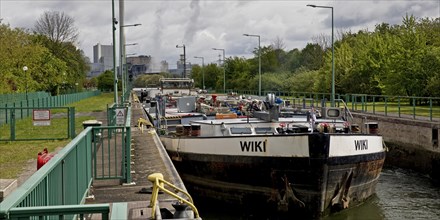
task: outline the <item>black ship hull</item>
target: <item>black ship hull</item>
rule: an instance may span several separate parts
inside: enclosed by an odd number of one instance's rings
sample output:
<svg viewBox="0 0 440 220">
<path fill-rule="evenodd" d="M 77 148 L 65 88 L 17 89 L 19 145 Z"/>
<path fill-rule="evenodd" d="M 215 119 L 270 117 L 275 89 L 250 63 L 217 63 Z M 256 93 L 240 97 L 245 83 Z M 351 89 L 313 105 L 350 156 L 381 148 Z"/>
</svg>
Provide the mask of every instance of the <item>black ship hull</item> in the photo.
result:
<svg viewBox="0 0 440 220">
<path fill-rule="evenodd" d="M 243 208 L 268 213 L 300 213 L 307 216 L 319 217 L 327 215 L 331 212 L 358 205 L 375 193 L 375 189 L 385 158 L 385 151 L 369 152 L 345 156 L 332 156 L 329 147 L 338 147 L 330 144 L 330 135 L 326 134 L 307 134 L 309 157 L 285 156 L 261 156 L 213 154 L 194 152 L 176 151 L 168 147 L 167 150 L 189 191 L 198 197 L 215 199 L 229 205 L 237 205 Z"/>
</svg>

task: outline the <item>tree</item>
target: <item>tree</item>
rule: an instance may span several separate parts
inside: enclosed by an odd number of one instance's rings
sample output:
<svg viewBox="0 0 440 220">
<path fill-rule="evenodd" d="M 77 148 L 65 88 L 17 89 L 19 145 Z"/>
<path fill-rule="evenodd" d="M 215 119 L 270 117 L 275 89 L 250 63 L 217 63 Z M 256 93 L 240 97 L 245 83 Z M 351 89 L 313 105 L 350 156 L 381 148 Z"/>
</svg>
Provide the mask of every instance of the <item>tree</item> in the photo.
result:
<svg viewBox="0 0 440 220">
<path fill-rule="evenodd" d="M 383 82 L 385 85 L 386 94 L 391 95 L 420 96 L 426 95 L 426 86 L 428 82 L 428 78 L 423 67 L 423 59 L 427 56 L 426 35 L 422 32 L 418 32 L 416 26 L 417 28 L 416 17 L 407 15 L 403 21 L 403 25 L 399 26 L 398 29 L 399 34 L 394 38 L 395 42 L 392 49 L 391 62 L 392 70 L 387 75 L 387 76 Z"/>
<path fill-rule="evenodd" d="M 67 42 L 76 42 L 78 37 L 78 31 L 74 24 L 74 19 L 63 12 L 53 11 L 46 11 L 35 23 L 34 31 L 39 34 L 46 36 L 52 41 L 56 43 Z"/>
<path fill-rule="evenodd" d="M 97 77 L 98 85 L 98 89 L 106 91 L 114 91 L 114 75 L 112 71 L 108 70 L 105 71 L 105 72 L 101 74 Z M 120 88 L 119 86 L 118 88 Z"/>
<path fill-rule="evenodd" d="M 312 44 L 308 43 L 305 48 L 301 51 L 301 61 L 300 59 L 301 66 L 303 66 L 309 69 L 310 70 L 317 70 L 323 67 L 324 57 L 324 51 L 319 44 Z"/>
<path fill-rule="evenodd" d="M 211 89 L 219 90 L 223 90 L 223 70 L 215 64 L 211 63 L 206 66 L 205 67 L 204 71 L 205 77 L 205 85 L 206 89 L 213 90 Z"/>
<path fill-rule="evenodd" d="M 6 25 L 0 25 L 0 73 L 3 75 L 0 78 L 0 93 L 10 93 L 11 91 L 23 93 L 26 91 L 50 91 L 56 93 L 57 89 L 61 83 L 62 80 L 58 73 L 66 71 L 67 68 L 64 62 L 56 57 L 45 47 L 33 41 L 33 36 L 21 29 L 11 29 Z M 24 72 L 23 69 L 24 65 L 28 67 L 28 71 Z"/>
<path fill-rule="evenodd" d="M 227 88 L 229 88 L 234 89 L 232 88 L 248 89 L 250 86 L 253 90 L 258 88 L 258 84 L 252 85 L 251 86 L 252 82 L 248 81 L 253 77 L 257 77 L 258 75 L 258 70 L 257 68 L 256 72 L 251 73 L 250 65 L 248 61 L 245 58 L 235 57 L 226 60 L 227 86 Z"/>
<path fill-rule="evenodd" d="M 194 84 L 196 88 L 203 88 L 203 73 L 202 75 L 203 68 L 202 66 L 195 64 L 197 65 L 193 65 L 191 71 L 191 77 L 194 81 Z"/>
<path fill-rule="evenodd" d="M 287 53 L 286 55 L 286 59 L 284 63 L 281 65 L 283 66 L 282 69 L 286 71 L 294 72 L 301 67 L 301 51 L 296 48 Z"/>
<path fill-rule="evenodd" d="M 65 82 L 67 87 L 74 88 L 76 84 L 83 85 L 86 75 L 90 68 L 86 58 L 82 50 L 77 49 L 75 42 L 78 36 L 78 32 L 74 25 L 74 19 L 61 12 L 51 11 L 53 12 L 45 12 L 35 24 L 34 31 L 37 35 L 33 38 L 35 43 L 40 44 L 49 49 L 52 54 L 57 58 L 65 62 L 68 70 L 62 72 L 66 74 Z"/>
</svg>

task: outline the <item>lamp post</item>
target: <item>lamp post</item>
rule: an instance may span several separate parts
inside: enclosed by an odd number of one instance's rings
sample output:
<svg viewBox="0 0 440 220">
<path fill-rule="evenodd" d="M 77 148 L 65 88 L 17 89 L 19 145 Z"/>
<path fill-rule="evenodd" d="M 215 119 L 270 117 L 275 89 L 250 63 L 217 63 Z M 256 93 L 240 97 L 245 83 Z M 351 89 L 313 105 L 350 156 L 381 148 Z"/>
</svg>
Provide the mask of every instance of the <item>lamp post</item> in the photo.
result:
<svg viewBox="0 0 440 220">
<path fill-rule="evenodd" d="M 225 79 L 226 79 L 225 74 L 225 49 L 213 48 L 211 49 L 216 50 L 218 50 L 223 52 L 223 66 L 224 80 L 223 79 L 224 83 L 223 86 L 223 90 L 226 94 L 226 89 L 224 88 L 226 88 L 225 84 L 226 86 Z"/>
<path fill-rule="evenodd" d="M 204 91 L 205 89 L 205 84 L 204 69 L 204 57 L 193 56 L 195 57 L 193 58 L 197 58 L 202 59 L 202 85 Z"/>
<path fill-rule="evenodd" d="M 122 95 L 121 102 L 123 103 L 125 100 L 126 87 L 125 84 L 126 83 L 124 71 L 124 64 L 126 59 L 125 50 L 125 46 L 130 45 L 135 45 L 133 44 L 125 44 L 125 39 L 124 28 L 127 27 L 133 27 L 142 25 L 140 24 L 136 24 L 124 25 L 123 18 L 120 14 L 120 21 L 121 19 L 120 26 L 120 69 L 122 84 L 121 82 L 122 90 Z"/>
<path fill-rule="evenodd" d="M 28 81 L 27 72 L 28 68 L 29 67 L 25 66 L 24 65 L 23 70 L 25 74 L 25 94 L 26 100 L 28 100 L 28 96 L 27 92 L 28 88 Z"/>
<path fill-rule="evenodd" d="M 114 80 L 114 101 L 116 105 L 118 102 L 118 94 L 117 96 L 118 90 L 117 84 L 118 82 L 117 72 L 116 59 L 116 38 L 115 33 L 116 29 L 115 25 L 119 24 L 118 23 L 115 17 L 115 7 L 114 0 L 112 0 L 112 31 L 113 49 L 113 62 Z"/>
<path fill-rule="evenodd" d="M 124 77 L 122 82 L 124 83 L 123 88 L 125 88 L 125 92 L 128 88 L 128 69 L 127 60 L 127 56 L 134 55 L 136 55 L 136 53 L 132 53 L 130 54 L 124 54 L 124 74 L 123 77 Z M 131 43 L 129 44 L 125 44 L 124 51 L 124 53 L 126 52 L 125 47 L 130 46 L 134 46 L 139 44 L 137 43 Z M 124 91 L 123 94 L 125 98 L 125 93 Z"/>
<path fill-rule="evenodd" d="M 183 69 L 184 67 L 183 72 L 183 77 L 181 78 L 186 78 L 186 48 L 184 43 L 182 46 L 176 45 L 176 48 L 183 48 L 183 64 L 184 66 Z"/>
<path fill-rule="evenodd" d="M 261 52 L 260 39 L 260 35 L 244 34 L 243 34 L 244 36 L 253 37 L 258 37 L 258 46 L 259 44 L 258 48 L 259 64 L 259 95 L 261 98 L 261 79 L 262 81 L 261 76 Z"/>
<path fill-rule="evenodd" d="M 332 21 L 332 34 L 331 38 L 332 44 L 332 70 L 331 93 L 331 106 L 334 107 L 335 107 L 335 79 L 334 60 L 334 11 L 333 7 L 329 6 L 325 6 L 311 5 L 309 3 L 308 7 L 319 8 L 324 8 L 331 9 Z"/>
</svg>

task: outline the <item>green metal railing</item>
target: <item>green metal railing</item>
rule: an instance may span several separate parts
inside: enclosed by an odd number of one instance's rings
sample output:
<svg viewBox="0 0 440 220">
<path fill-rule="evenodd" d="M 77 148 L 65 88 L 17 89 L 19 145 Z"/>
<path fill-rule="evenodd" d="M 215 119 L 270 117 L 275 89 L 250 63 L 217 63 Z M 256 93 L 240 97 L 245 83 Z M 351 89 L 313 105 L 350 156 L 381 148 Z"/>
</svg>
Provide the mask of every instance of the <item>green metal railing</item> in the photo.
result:
<svg viewBox="0 0 440 220">
<path fill-rule="evenodd" d="M 75 137 L 75 108 L 71 107 L 57 107 L 39 108 L 27 107 L 19 108 L 21 107 L 1 108 L 0 106 L 0 111 L 3 111 L 8 118 L 4 120 L 9 122 L 0 127 L 0 141 L 13 141 L 36 140 L 54 140 L 67 139 Z M 43 121 L 33 116 L 34 110 L 36 115 L 40 112 L 47 112 L 49 119 Z M 30 116 L 26 118 L 25 116 L 30 114 Z"/>
<path fill-rule="evenodd" d="M 335 99 L 341 99 L 351 108 L 350 111 L 355 112 L 360 112 L 378 115 L 382 115 L 395 117 L 431 121 L 440 121 L 440 97 L 420 97 L 398 96 L 387 96 L 358 94 L 345 94 L 347 95 L 336 94 Z M 304 98 L 314 100 L 309 102 L 317 103 L 325 105 L 327 105 L 330 99 L 330 93 L 319 93 L 297 92 L 271 91 L 263 91 L 264 96 L 271 93 L 281 97 L 286 100 L 291 100 L 294 102 Z M 247 96 L 257 96 L 258 91 L 254 90 L 229 90 L 229 92 L 233 92 L 239 94 L 243 94 Z"/>
<path fill-rule="evenodd" d="M 85 219 L 83 214 L 94 214 L 96 213 L 101 214 L 100 219 L 105 220 L 109 219 L 110 208 L 110 204 L 91 204 L 89 205 L 75 205 L 53 206 L 45 206 L 44 208 L 38 207 L 29 207 L 15 208 L 11 208 L 9 212 L 9 219 L 29 219 L 29 217 L 38 217 L 38 219 L 42 219 L 49 216 L 54 218 L 49 219 L 74 219 L 75 215 L 79 215 L 79 219 Z"/>
<path fill-rule="evenodd" d="M 102 215 L 101 219 L 108 219 L 109 211 L 109 204 L 83 205 L 87 196 L 93 179 L 99 180 L 101 176 L 93 176 L 98 173 L 93 170 L 99 166 L 104 170 L 113 169 L 111 163 L 101 162 L 111 160 L 116 157 L 121 159 L 116 166 L 120 168 L 121 175 L 108 175 L 104 178 L 115 178 L 122 179 L 126 183 L 131 183 L 132 179 L 131 174 L 130 148 L 131 144 L 131 109 L 128 108 L 126 116 L 125 125 L 121 126 L 101 126 L 87 127 L 77 136 L 17 189 L 0 203 L 0 219 L 28 219 L 34 216 L 39 219 L 46 219 L 50 216 L 60 219 L 73 219 L 77 216 L 82 217 L 88 213 L 97 213 Z M 98 153 L 100 149 L 106 148 L 107 146 L 121 148 L 113 154 L 107 154 L 103 157 L 99 159 L 95 157 Z M 127 216 L 126 204 L 117 204 L 112 206 L 117 208 L 118 212 L 113 216 Z M 112 133 L 111 136 L 103 137 L 102 132 Z"/>
<path fill-rule="evenodd" d="M 63 95 L 53 96 L 49 96 L 49 94 L 43 93 L 28 94 L 28 98 L 23 98 L 23 94 L 6 95 L 2 95 L 3 98 L 0 102 L 0 108 L 4 109 L 0 109 L 0 125 L 7 123 L 9 123 L 8 119 L 9 119 L 7 111 L 5 111 L 4 108 L 40 108 L 60 107 L 91 97 L 96 96 L 102 93 L 98 90 L 94 91 L 84 92 Z M 17 115 L 15 119 L 22 119 L 31 116 L 32 112 L 30 111 L 25 111 Z M 4 100 L 8 97 L 15 97 L 8 100 Z"/>
<path fill-rule="evenodd" d="M 106 126 L 102 127 L 94 127 L 93 132 L 98 135 L 93 138 L 95 138 L 93 146 L 93 169 L 94 179 L 98 180 L 113 179 L 121 179 L 126 183 L 131 183 L 131 170 L 130 163 L 131 129 L 129 126 Z"/>
<path fill-rule="evenodd" d="M 19 101 L 28 99 L 29 100 L 44 98 L 52 96 L 49 94 L 51 93 L 43 92 L 30 92 L 28 93 L 23 93 L 5 94 L 0 94 L 0 103 L 15 102 L 19 102 Z"/>
<path fill-rule="evenodd" d="M 47 210 L 48 214 L 50 210 L 49 206 L 66 205 L 75 205 L 84 203 L 89 188 L 92 182 L 92 151 L 91 140 L 92 136 L 91 127 L 86 129 L 82 132 L 61 150 L 56 155 L 37 171 L 24 183 L 3 201 L 0 205 L 0 219 L 8 219 L 11 209 L 25 207 L 34 207 L 38 206 L 40 210 Z M 15 209 L 17 213 L 21 209 Z M 32 213 L 28 216 L 34 216 Z"/>
</svg>

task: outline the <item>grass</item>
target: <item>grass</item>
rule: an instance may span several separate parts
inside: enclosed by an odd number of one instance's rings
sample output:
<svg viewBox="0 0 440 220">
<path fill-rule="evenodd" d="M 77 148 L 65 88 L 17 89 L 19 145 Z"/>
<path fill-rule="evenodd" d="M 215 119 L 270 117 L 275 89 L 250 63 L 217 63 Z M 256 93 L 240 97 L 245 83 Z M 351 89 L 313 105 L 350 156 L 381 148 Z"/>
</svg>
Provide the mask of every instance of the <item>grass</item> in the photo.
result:
<svg viewBox="0 0 440 220">
<path fill-rule="evenodd" d="M 63 140 L 53 140 L 31 141 L 20 141 L 0 142 L 0 179 L 16 179 L 27 165 L 30 160 L 34 160 L 37 158 L 37 154 L 45 148 L 47 148 L 49 152 L 54 152 L 57 148 L 61 148 L 68 144 L 72 139 L 67 139 Z M 29 138 L 37 138 L 45 134 L 50 134 L 50 136 L 66 136 L 67 129 L 65 119 L 61 118 L 59 119 L 55 118 L 51 120 L 51 126 L 43 127 L 36 129 L 32 124 L 31 118 L 16 121 L 16 134 L 17 138 L 22 137 L 27 134 Z M 71 107 L 75 107 L 76 113 L 93 112 L 101 112 L 106 111 L 107 104 L 113 104 L 113 93 L 104 93 L 99 96 L 92 97 L 69 105 Z M 83 129 L 82 122 L 86 120 L 95 119 L 93 116 L 81 116 L 79 117 L 75 117 L 75 130 L 78 135 Z M 9 125 L 4 125 L 0 127 L 0 133 L 5 136 L 10 134 Z M 36 160 L 35 162 L 35 171 L 36 169 Z M 33 129 L 32 132 L 28 129 Z"/>
<path fill-rule="evenodd" d="M 430 107 L 426 105 L 420 105 L 413 107 L 412 105 L 400 103 L 400 114 L 405 115 L 412 115 L 415 113 L 416 116 L 420 116 L 429 117 L 430 115 Z M 374 106 L 372 102 L 369 102 L 364 104 L 364 108 L 366 107 L 367 112 L 373 112 L 373 107 L 375 112 L 385 112 L 385 103 L 383 102 L 376 102 L 375 101 Z M 386 105 L 386 112 L 389 114 L 398 114 L 399 112 L 399 106 L 398 102 L 387 102 Z M 432 109 L 432 117 L 435 118 L 440 118 L 440 106 L 433 106 Z M 356 109 L 361 110 L 362 108 L 362 104 L 358 103 Z M 351 109 L 352 104 L 351 103 L 347 103 L 348 107 Z"/>
<path fill-rule="evenodd" d="M 385 110 L 385 102 L 364 102 L 364 110 L 370 113 L 373 113 L 373 107 L 375 113 L 385 113 L 385 111 L 389 114 L 398 115 L 399 113 L 399 102 L 386 102 L 387 109 Z M 400 102 L 400 115 L 411 115 L 415 114 L 417 116 L 430 117 L 430 105 L 419 105 L 415 106 L 415 112 L 414 107 L 406 102 Z M 440 118 L 440 106 L 433 105 L 432 110 L 432 118 Z M 359 102 L 354 105 L 354 110 L 362 110 L 362 103 Z M 302 99 L 297 99 L 296 104 L 302 105 Z M 352 103 L 348 101 L 347 105 L 350 110 L 352 109 Z M 306 100 L 306 106 L 310 106 L 311 102 L 310 100 Z M 314 100 L 315 102 L 314 104 L 320 106 L 320 102 L 316 102 L 318 100 Z M 286 100 L 290 100 L 289 97 L 282 97 Z M 330 106 L 330 102 L 327 102 L 327 106 Z"/>
<path fill-rule="evenodd" d="M 68 105 L 70 107 L 75 107 L 75 111 L 76 113 L 85 112 L 99 112 L 106 111 L 108 105 L 112 104 L 114 101 L 114 94 L 112 93 L 103 93 L 99 96 L 96 96 Z"/>
</svg>

